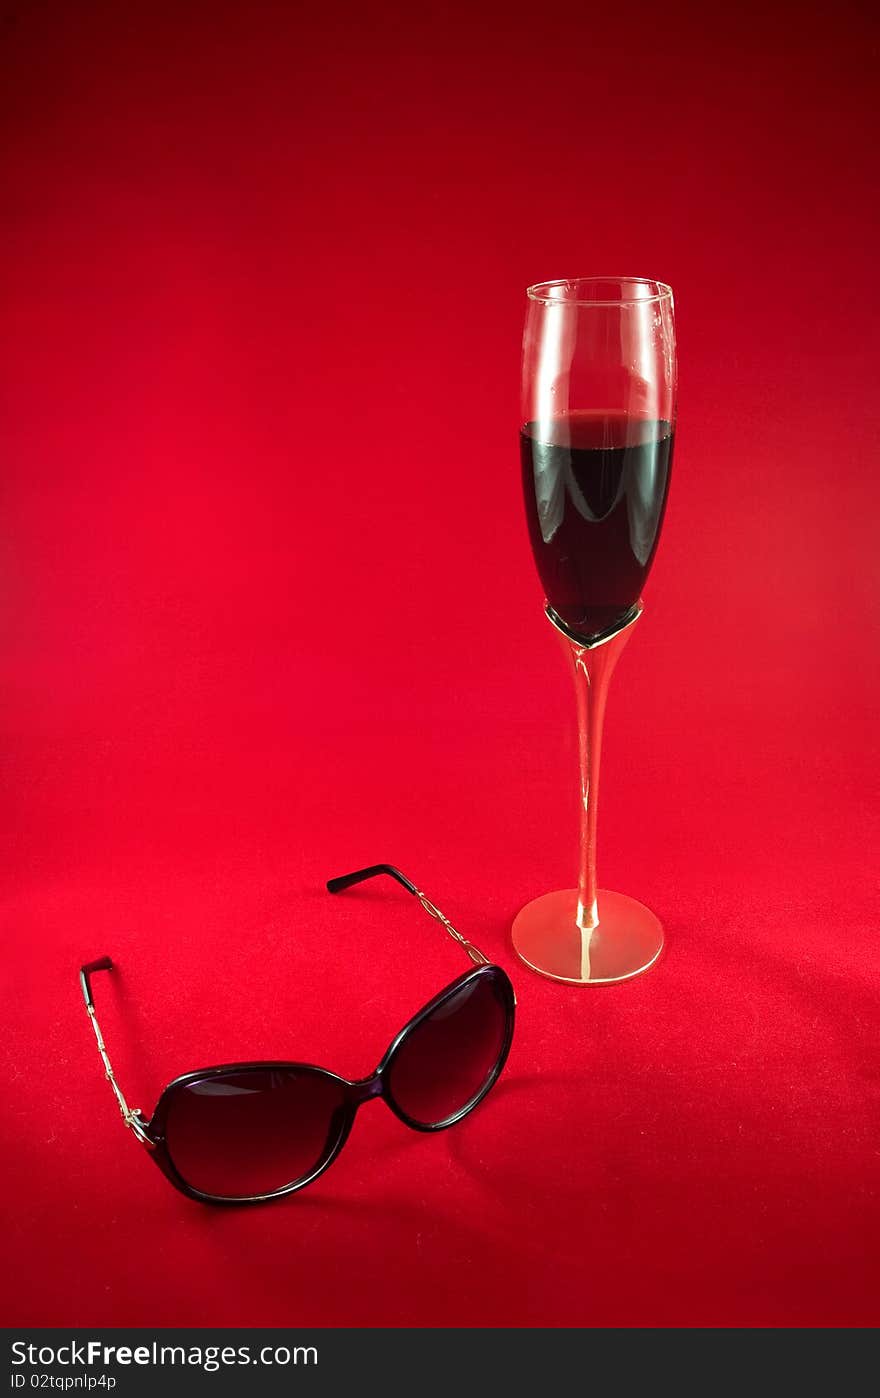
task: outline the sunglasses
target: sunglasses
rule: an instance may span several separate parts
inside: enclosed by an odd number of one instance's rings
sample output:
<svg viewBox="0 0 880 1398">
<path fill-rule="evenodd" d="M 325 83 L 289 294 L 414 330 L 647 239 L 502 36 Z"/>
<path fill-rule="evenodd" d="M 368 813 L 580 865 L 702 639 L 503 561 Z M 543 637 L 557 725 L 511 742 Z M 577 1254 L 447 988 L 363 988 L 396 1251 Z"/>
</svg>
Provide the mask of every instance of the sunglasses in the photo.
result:
<svg viewBox="0 0 880 1398">
<path fill-rule="evenodd" d="M 410 892 L 471 958 L 476 967 L 446 986 L 403 1027 L 370 1077 L 350 1081 L 312 1064 L 293 1062 L 251 1062 L 210 1067 L 179 1076 L 165 1088 L 149 1121 L 139 1109 L 130 1109 L 115 1077 L 95 1013 L 90 978 L 95 971 L 113 969 L 111 958 L 103 957 L 81 967 L 80 982 L 105 1072 L 125 1123 L 174 1186 L 190 1198 L 204 1203 L 245 1204 L 280 1198 L 310 1184 L 330 1166 L 345 1145 L 359 1107 L 373 1098 L 382 1098 L 403 1123 L 416 1131 L 435 1132 L 456 1124 L 477 1107 L 497 1081 L 509 1053 L 514 1029 L 515 995 L 507 973 L 485 957 L 403 873 L 384 863 L 328 881 L 327 888 L 333 894 L 380 874 L 389 875 Z"/>
</svg>

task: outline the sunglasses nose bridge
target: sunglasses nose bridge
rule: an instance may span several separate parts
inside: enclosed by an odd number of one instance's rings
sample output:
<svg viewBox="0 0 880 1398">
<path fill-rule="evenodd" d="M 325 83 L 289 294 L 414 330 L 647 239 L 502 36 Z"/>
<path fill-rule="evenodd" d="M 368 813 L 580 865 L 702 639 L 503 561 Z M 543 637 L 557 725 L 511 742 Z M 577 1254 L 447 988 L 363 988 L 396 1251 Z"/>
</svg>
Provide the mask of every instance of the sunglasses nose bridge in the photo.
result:
<svg viewBox="0 0 880 1398">
<path fill-rule="evenodd" d="M 383 1074 L 377 1070 L 374 1074 L 364 1079 L 358 1080 L 351 1084 L 351 1099 L 355 1107 L 359 1107 L 368 1101 L 384 1095 Z"/>
</svg>

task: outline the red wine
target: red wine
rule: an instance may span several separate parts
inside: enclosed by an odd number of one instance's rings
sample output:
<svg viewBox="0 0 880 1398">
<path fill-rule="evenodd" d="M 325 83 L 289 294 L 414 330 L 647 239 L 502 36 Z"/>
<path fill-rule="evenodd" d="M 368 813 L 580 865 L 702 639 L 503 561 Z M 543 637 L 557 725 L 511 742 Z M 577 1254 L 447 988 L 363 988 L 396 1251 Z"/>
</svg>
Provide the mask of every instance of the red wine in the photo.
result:
<svg viewBox="0 0 880 1398">
<path fill-rule="evenodd" d="M 611 628 L 622 619 L 639 598 L 653 560 L 664 513 L 672 455 L 674 433 L 671 424 L 590 410 L 523 426 L 520 435 L 524 496 L 533 552 L 549 605 L 572 630 L 587 638 Z"/>
</svg>

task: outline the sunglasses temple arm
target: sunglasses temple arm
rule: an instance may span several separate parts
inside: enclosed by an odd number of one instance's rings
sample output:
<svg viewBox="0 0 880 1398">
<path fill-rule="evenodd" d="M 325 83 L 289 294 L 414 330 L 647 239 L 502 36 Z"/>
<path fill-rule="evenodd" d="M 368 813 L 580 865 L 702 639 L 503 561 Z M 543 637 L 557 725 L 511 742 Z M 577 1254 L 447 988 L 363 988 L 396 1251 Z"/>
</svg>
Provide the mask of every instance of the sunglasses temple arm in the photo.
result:
<svg viewBox="0 0 880 1398">
<path fill-rule="evenodd" d="M 142 1116 L 138 1108 L 130 1109 L 123 1093 L 117 1082 L 106 1048 L 96 1015 L 91 990 L 91 974 L 97 971 L 113 969 L 113 963 L 110 957 L 102 957 L 81 967 L 80 972 L 80 983 L 87 1010 L 95 1036 L 100 1056 L 103 1063 L 106 1077 L 114 1093 L 123 1121 L 141 1143 L 152 1148 L 152 1143 L 146 1133 Z"/>
<path fill-rule="evenodd" d="M 335 893 L 375 876 L 382 874 L 392 877 L 418 899 L 424 910 L 433 918 L 441 923 L 449 935 L 462 947 L 473 962 L 478 965 L 489 965 L 489 959 L 471 942 L 460 933 L 430 899 L 396 867 L 388 864 L 379 864 L 327 881 L 328 892 Z"/>
<path fill-rule="evenodd" d="M 422 891 L 417 889 L 416 895 L 425 911 L 432 917 L 441 923 L 447 932 L 456 942 L 460 944 L 472 961 L 477 965 L 490 965 L 489 958 L 468 939 L 463 936 L 427 896 Z"/>
</svg>

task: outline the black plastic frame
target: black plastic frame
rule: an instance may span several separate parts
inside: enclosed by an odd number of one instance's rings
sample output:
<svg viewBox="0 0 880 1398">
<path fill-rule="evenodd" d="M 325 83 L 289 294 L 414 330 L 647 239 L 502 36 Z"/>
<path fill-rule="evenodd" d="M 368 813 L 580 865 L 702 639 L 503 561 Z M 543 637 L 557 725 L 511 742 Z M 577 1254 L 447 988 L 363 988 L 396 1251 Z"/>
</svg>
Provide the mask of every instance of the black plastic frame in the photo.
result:
<svg viewBox="0 0 880 1398">
<path fill-rule="evenodd" d="M 300 1061 L 255 1061 L 224 1064 L 193 1070 L 176 1078 L 164 1088 L 149 1121 L 137 1110 L 128 1114 L 135 1133 L 171 1184 L 188 1198 L 205 1204 L 238 1205 L 266 1202 L 298 1192 L 323 1174 L 340 1154 L 350 1134 L 357 1112 L 367 1102 L 380 1097 L 405 1126 L 430 1135 L 459 1123 L 476 1108 L 496 1083 L 508 1058 L 514 1032 L 516 999 L 511 981 L 501 966 L 485 961 L 447 985 L 415 1014 L 393 1039 L 374 1072 L 363 1079 L 348 1080 L 320 1066 Z M 343 1104 L 331 1122 L 328 1152 L 311 1173 L 272 1192 L 257 1195 L 223 1196 L 208 1194 L 193 1188 L 177 1170 L 165 1136 L 168 1113 L 176 1093 L 192 1084 L 244 1071 L 302 1070 L 331 1079 L 343 1089 Z M 474 1097 L 452 1116 L 432 1125 L 411 1119 L 394 1099 L 390 1086 L 390 1073 L 396 1057 L 411 1034 L 448 999 L 468 984 L 488 981 L 505 1013 L 505 1031 L 500 1054 L 488 1078 Z M 390 875 L 424 902 L 424 896 L 395 866 L 379 865 L 328 882 L 328 891 L 336 892 L 381 872 Z M 83 967 L 79 975 L 88 1011 L 95 1016 L 89 975 L 96 970 L 111 970 L 114 962 L 106 956 Z M 457 940 L 461 935 L 450 929 Z"/>
</svg>

